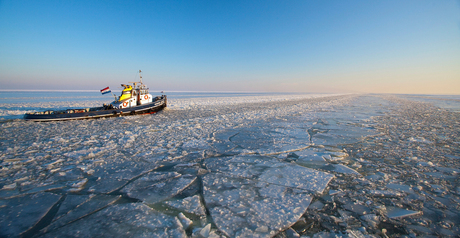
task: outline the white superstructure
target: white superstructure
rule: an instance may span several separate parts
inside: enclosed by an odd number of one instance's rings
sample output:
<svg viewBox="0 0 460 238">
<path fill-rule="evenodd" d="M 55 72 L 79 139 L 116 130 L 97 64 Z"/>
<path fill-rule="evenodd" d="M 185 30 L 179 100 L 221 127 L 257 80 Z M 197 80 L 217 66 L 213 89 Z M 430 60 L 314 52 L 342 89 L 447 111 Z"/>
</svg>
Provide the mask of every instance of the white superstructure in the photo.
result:
<svg viewBox="0 0 460 238">
<path fill-rule="evenodd" d="M 142 79 L 141 70 L 139 70 L 139 74 L 140 82 L 130 82 L 133 86 L 129 85 L 121 84 L 124 88 L 120 97 L 110 104 L 115 108 L 127 108 L 141 105 L 151 103 L 153 99 L 152 95 L 148 93 L 148 88 L 143 84 Z"/>
</svg>

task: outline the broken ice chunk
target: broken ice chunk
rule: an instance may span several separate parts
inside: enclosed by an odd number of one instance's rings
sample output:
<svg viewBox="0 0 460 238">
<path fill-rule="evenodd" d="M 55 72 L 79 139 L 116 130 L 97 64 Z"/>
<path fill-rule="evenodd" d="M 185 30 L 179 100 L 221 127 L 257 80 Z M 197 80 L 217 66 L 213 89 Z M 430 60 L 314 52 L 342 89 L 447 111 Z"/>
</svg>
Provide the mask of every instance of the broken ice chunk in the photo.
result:
<svg viewBox="0 0 460 238">
<path fill-rule="evenodd" d="M 344 152 L 340 151 L 333 151 L 328 153 L 331 153 L 332 156 L 335 157 L 343 158 L 348 156 L 348 154 Z"/>
<path fill-rule="evenodd" d="M 293 136 L 279 132 L 290 132 L 288 131 L 282 131 L 278 132 L 269 130 L 260 130 L 260 127 L 265 127 L 265 124 L 259 125 L 255 124 L 254 126 L 240 130 L 237 134 L 229 138 L 231 142 L 235 144 L 240 146 L 243 150 L 249 153 L 257 152 L 261 154 L 265 154 L 278 153 L 292 150 L 304 147 L 308 139 L 308 135 L 305 131 L 303 134 L 303 139 L 295 138 L 301 134 Z"/>
<path fill-rule="evenodd" d="M 99 178 L 95 181 L 95 185 L 91 186 L 91 190 L 95 192 L 102 193 L 109 193 L 117 190 L 125 185 L 130 181 L 135 178 L 155 168 L 155 164 L 151 164 L 129 161 L 118 163 L 113 163 L 106 165 L 101 165 L 95 168 L 94 176 Z"/>
<path fill-rule="evenodd" d="M 16 189 L 17 185 L 16 181 L 15 183 L 10 184 L 6 185 L 4 185 L 2 189 L 8 190 L 12 190 Z"/>
<path fill-rule="evenodd" d="M 331 189 L 330 191 L 329 189 L 329 195 L 336 195 L 342 192 L 341 190 L 335 190 Z"/>
<path fill-rule="evenodd" d="M 53 221 L 54 221 L 60 218 L 67 213 L 72 210 L 84 203 L 88 201 L 90 198 L 94 196 L 95 195 L 72 195 L 70 194 L 65 197 L 65 199 L 61 204 L 58 211 L 53 219 Z"/>
<path fill-rule="evenodd" d="M 274 158 L 262 156 L 237 156 L 233 157 L 225 157 L 208 159 L 206 162 L 207 169 L 246 178 L 256 179 L 260 181 L 307 190 L 317 193 L 322 193 L 330 181 L 333 177 L 333 175 L 308 168 L 303 167 L 295 164 L 281 162 Z"/>
<path fill-rule="evenodd" d="M 203 237 L 208 237 L 210 232 L 211 226 L 211 224 L 207 224 L 204 228 L 200 230 L 200 235 Z"/>
<path fill-rule="evenodd" d="M 431 189 L 432 187 L 433 192 L 438 193 L 444 193 L 446 191 L 444 187 L 439 185 L 433 184 L 432 186 L 431 184 Z"/>
<path fill-rule="evenodd" d="M 308 209 L 315 210 L 319 210 L 323 209 L 324 205 L 325 206 L 322 202 L 318 200 L 319 201 L 316 201 L 309 206 Z"/>
<path fill-rule="evenodd" d="M 420 211 L 416 211 L 408 210 L 396 207 L 386 207 L 388 217 L 393 219 L 397 219 L 406 217 L 411 216 L 422 214 L 422 212 Z"/>
<path fill-rule="evenodd" d="M 187 218 L 182 212 L 178 214 L 178 217 L 182 225 L 183 225 L 184 229 L 188 229 L 188 226 L 189 228 L 191 224 L 192 226 L 193 221 L 188 218 Z"/>
<path fill-rule="evenodd" d="M 423 174 L 434 177 L 435 178 L 447 180 L 453 180 L 457 178 L 457 176 L 445 175 L 447 174 L 436 172 L 426 172 Z"/>
<path fill-rule="evenodd" d="M 258 182 L 248 179 L 227 176 L 223 174 L 212 173 L 206 174 L 203 178 L 203 195 L 209 210 L 218 229 L 228 236 L 232 237 L 237 236 L 245 237 L 254 236 L 273 236 L 281 230 L 288 228 L 300 218 L 310 203 L 311 197 L 307 191 L 263 182 Z"/>
<path fill-rule="evenodd" d="M 373 182 L 376 182 L 380 180 L 384 180 L 384 177 L 381 176 L 377 174 L 370 174 L 372 175 L 365 176 L 365 178 Z"/>
<path fill-rule="evenodd" d="M 81 191 L 85 185 L 88 181 L 88 179 L 86 178 L 78 182 L 72 184 L 71 187 L 73 188 L 69 189 L 69 192 L 74 192 Z"/>
<path fill-rule="evenodd" d="M 423 167 L 429 167 L 427 166 L 431 167 L 435 165 L 430 161 L 428 162 L 420 162 L 419 161 L 418 166 Z"/>
<path fill-rule="evenodd" d="M 60 199 L 62 196 L 45 192 L 36 194 L 17 197 L 5 200 L 6 206 L 0 208 L 0 236 L 2 237 L 25 236 L 26 232 L 33 228 L 50 210 Z"/>
<path fill-rule="evenodd" d="M 407 193 L 412 194 L 410 193 L 414 193 L 414 192 L 410 186 L 409 185 L 401 184 L 395 184 L 389 183 L 391 184 L 387 184 L 386 187 L 391 189 Z"/>
<path fill-rule="evenodd" d="M 301 151 L 303 152 L 299 154 L 301 155 L 296 159 L 296 163 L 302 166 L 308 167 L 311 168 L 317 168 L 327 163 L 322 153 L 317 152 L 313 151 L 310 151 L 306 153 L 305 151 Z"/>
<path fill-rule="evenodd" d="M 415 137 L 410 137 L 409 140 L 411 142 L 424 143 L 428 143 L 426 144 L 432 143 L 432 142 L 422 137 L 418 137 L 414 138 Z"/>
<path fill-rule="evenodd" d="M 331 155 L 329 154 L 325 154 L 321 156 L 323 157 L 322 158 L 326 160 L 327 161 L 331 161 L 332 159 Z"/>
<path fill-rule="evenodd" d="M 328 151 L 327 154 L 323 155 L 324 158 L 329 162 L 336 162 L 344 159 L 349 155 L 345 153 L 340 151 Z"/>
<path fill-rule="evenodd" d="M 309 148 L 304 150 L 295 152 L 296 155 L 298 155 L 298 158 L 307 161 L 325 161 L 325 158 L 330 158 L 330 154 L 323 149 L 319 148 Z"/>
<path fill-rule="evenodd" d="M 90 198 L 82 203 L 75 206 L 75 204 L 66 204 L 66 206 L 59 210 L 57 214 L 65 214 L 55 219 L 45 230 L 48 231 L 61 227 L 80 219 L 89 215 L 114 203 L 119 200 L 121 196 L 98 195 Z M 68 201 L 77 203 L 80 199 L 74 199 L 77 201 Z M 67 211 L 64 209 L 71 209 L 70 211 L 68 210 Z"/>
<path fill-rule="evenodd" d="M 343 221 L 347 221 L 354 218 L 351 214 L 352 213 L 339 209 L 338 208 L 338 212 L 341 216 L 341 218 Z"/>
<path fill-rule="evenodd" d="M 215 230 L 211 230 L 211 224 L 209 223 L 204 227 L 200 228 L 196 228 L 194 229 L 191 237 L 194 238 L 220 238 L 223 236 L 216 234 Z"/>
<path fill-rule="evenodd" d="M 288 238 L 299 238 L 300 236 L 294 229 L 290 228 L 286 230 L 285 229 L 285 233 Z"/>
<path fill-rule="evenodd" d="M 367 214 L 362 216 L 361 215 L 361 219 L 367 222 L 371 227 L 376 228 L 380 221 L 378 216 L 375 214 Z"/>
<path fill-rule="evenodd" d="M 149 204 L 160 202 L 164 200 L 172 197 L 176 195 L 192 184 L 196 179 L 196 177 L 191 175 L 182 175 L 176 172 L 152 172 L 145 175 L 124 187 L 121 191 L 127 193 L 128 196 L 139 199 Z"/>
<path fill-rule="evenodd" d="M 440 167 L 436 167 L 436 169 L 442 172 L 448 173 L 452 173 L 450 174 L 455 175 L 460 174 L 460 169 L 454 168 Z"/>
<path fill-rule="evenodd" d="M 359 204 L 353 203 L 355 204 L 348 204 L 344 205 L 344 208 L 349 211 L 356 213 L 359 215 L 363 215 L 368 214 L 370 213 L 370 209 L 367 207 Z"/>
<path fill-rule="evenodd" d="M 364 238 L 368 236 L 365 236 L 362 232 L 358 230 L 354 230 L 348 229 L 347 231 L 348 237 L 353 238 Z"/>
<path fill-rule="evenodd" d="M 186 142 L 184 142 L 182 146 L 183 148 L 184 149 L 188 151 L 199 150 L 205 150 L 210 148 L 210 146 L 206 141 L 205 139 L 199 139 L 201 140 L 193 139 L 195 140 L 190 140 Z"/>
<path fill-rule="evenodd" d="M 81 237 L 169 237 L 187 237 L 184 229 L 178 218 L 160 213 L 141 203 L 130 203 L 128 204 L 119 204 L 108 207 L 85 218 L 76 221 L 44 235 L 44 237 L 65 237 L 71 234 L 77 234 Z"/>
<path fill-rule="evenodd" d="M 340 164 L 327 164 L 327 165 L 320 167 L 322 169 L 345 174 L 351 174 L 361 176 L 361 174 L 355 170 L 348 167 L 344 165 Z"/>
<path fill-rule="evenodd" d="M 327 185 L 333 177 L 332 175 L 311 169 L 302 167 L 297 165 L 289 164 L 286 164 L 276 167 L 265 170 L 259 178 L 260 181 L 286 186 L 302 189 L 308 190 L 312 192 L 321 193 L 323 192 Z"/>
<path fill-rule="evenodd" d="M 384 190 L 370 190 L 369 189 L 368 194 L 372 196 L 389 197 L 400 197 L 404 195 L 404 194 L 401 193 L 396 191 Z"/>
<path fill-rule="evenodd" d="M 201 202 L 200 196 L 196 195 L 194 196 L 185 198 L 180 200 L 174 201 L 167 201 L 164 203 L 170 206 L 184 211 L 190 213 L 200 216 L 204 216 L 206 215 L 204 207 Z"/>
</svg>

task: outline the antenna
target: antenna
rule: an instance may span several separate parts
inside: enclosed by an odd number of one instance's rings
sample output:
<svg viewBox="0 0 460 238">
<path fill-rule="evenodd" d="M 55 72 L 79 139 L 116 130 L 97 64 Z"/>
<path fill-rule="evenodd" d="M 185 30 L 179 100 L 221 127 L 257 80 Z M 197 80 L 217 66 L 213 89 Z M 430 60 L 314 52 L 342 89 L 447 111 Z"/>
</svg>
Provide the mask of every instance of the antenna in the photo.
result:
<svg viewBox="0 0 460 238">
<path fill-rule="evenodd" d="M 142 79 L 141 70 L 139 70 L 139 75 L 141 84 L 143 84 Z"/>
<path fill-rule="evenodd" d="M 134 82 L 130 82 L 128 83 L 133 83 L 134 87 L 134 89 L 139 89 L 139 87 L 137 85 L 140 83 L 140 84 L 142 88 L 142 84 L 143 85 L 141 72 L 143 71 L 139 70 L 139 74 L 140 82 Z"/>
</svg>

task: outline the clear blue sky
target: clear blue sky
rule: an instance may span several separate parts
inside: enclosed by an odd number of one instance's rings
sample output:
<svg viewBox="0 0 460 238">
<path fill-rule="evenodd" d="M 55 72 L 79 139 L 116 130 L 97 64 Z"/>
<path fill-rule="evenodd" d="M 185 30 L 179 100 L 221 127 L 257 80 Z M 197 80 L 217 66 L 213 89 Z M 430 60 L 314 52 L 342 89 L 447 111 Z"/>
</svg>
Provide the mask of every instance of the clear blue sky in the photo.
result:
<svg viewBox="0 0 460 238">
<path fill-rule="evenodd" d="M 0 89 L 100 89 L 107 86 L 116 89 L 120 84 L 135 80 L 137 70 L 142 69 L 145 83 L 153 90 L 219 91 L 278 91 L 301 92 L 344 92 L 460 94 L 460 2 L 447 0 L 327 1 L 85 1 L 44 1 L 0 0 Z"/>
</svg>

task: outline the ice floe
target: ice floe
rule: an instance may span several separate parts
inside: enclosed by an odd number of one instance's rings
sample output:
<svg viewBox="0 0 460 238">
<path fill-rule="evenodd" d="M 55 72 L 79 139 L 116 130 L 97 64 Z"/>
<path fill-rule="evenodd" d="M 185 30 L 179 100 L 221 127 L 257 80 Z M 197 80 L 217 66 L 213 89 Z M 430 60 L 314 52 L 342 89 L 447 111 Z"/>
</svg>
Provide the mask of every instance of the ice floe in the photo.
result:
<svg viewBox="0 0 460 238">
<path fill-rule="evenodd" d="M 196 180 L 196 176 L 186 175 L 182 175 L 178 173 L 174 172 L 152 172 L 143 176 L 131 183 L 124 187 L 121 192 L 125 193 L 130 197 L 139 199 L 143 201 L 148 204 L 152 204 L 160 202 L 166 199 L 174 196 L 182 191 L 189 186 Z"/>
<path fill-rule="evenodd" d="M 61 198 L 60 195 L 49 193 L 36 193 L 38 194 L 27 195 L 4 200 L 4 206 L 0 207 L 0 233 L 2 237 L 25 236 L 29 236 L 36 232 L 34 228 L 52 208 L 52 207 L 58 203 Z"/>
<path fill-rule="evenodd" d="M 61 237 L 65 236 L 82 237 L 93 237 L 97 236 L 104 237 L 118 237 L 122 236 L 127 237 L 187 237 L 184 228 L 177 217 L 160 213 L 145 205 L 140 203 L 130 203 L 128 204 L 119 204 L 108 207 L 88 216 L 84 219 L 80 219 L 63 227 L 51 231 L 43 236 L 46 237 Z"/>
<path fill-rule="evenodd" d="M 386 208 L 387 212 L 387 216 L 390 218 L 395 219 L 407 217 L 421 214 L 421 212 L 419 211 L 414 211 L 400 208 L 396 207 L 388 207 Z"/>
<path fill-rule="evenodd" d="M 456 182 L 460 173 L 457 153 L 460 143 L 457 136 L 459 132 L 458 114 L 391 95 L 325 95 L 312 97 L 291 95 L 278 97 L 217 98 L 171 99 L 169 109 L 155 115 L 112 118 L 98 120 L 40 123 L 33 123 L 16 120 L 0 122 L 1 137 L 0 148 L 0 223 L 2 236 L 92 236 L 118 236 L 235 237 L 257 236 L 264 237 L 345 237 L 458 236 L 460 220 L 460 189 Z M 60 107 L 65 104 L 49 102 L 40 106 Z"/>
<path fill-rule="evenodd" d="M 206 175 L 203 179 L 204 188 L 203 195 L 211 216 L 219 229 L 227 235 L 232 237 L 237 236 L 247 237 L 250 236 L 254 237 L 259 236 L 265 237 L 272 236 L 294 224 L 302 215 L 310 203 L 311 199 L 310 193 L 305 190 L 291 188 L 259 181 L 213 173 Z"/>
<path fill-rule="evenodd" d="M 188 197 L 175 201 L 173 200 L 164 202 L 167 204 L 167 205 L 186 212 L 189 213 L 199 216 L 205 216 L 206 214 L 205 209 L 201 201 L 201 197 L 197 195 L 193 195 L 195 196 Z"/>
</svg>

